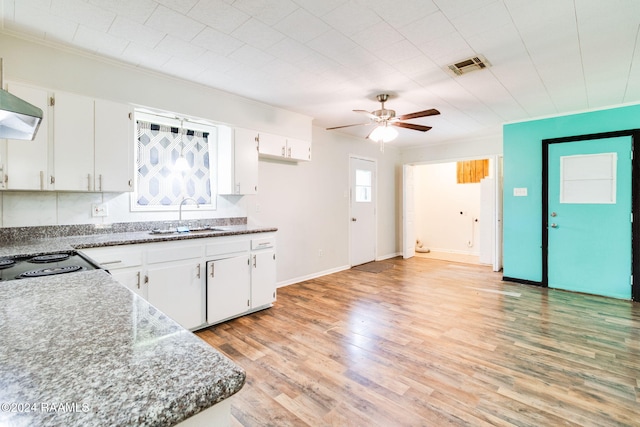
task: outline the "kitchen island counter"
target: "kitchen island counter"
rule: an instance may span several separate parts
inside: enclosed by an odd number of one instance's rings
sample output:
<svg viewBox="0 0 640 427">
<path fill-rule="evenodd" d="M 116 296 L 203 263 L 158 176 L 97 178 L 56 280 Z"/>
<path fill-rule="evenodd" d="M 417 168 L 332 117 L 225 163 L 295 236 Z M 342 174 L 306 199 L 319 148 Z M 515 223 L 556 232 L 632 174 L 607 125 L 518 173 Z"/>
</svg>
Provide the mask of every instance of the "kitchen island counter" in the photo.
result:
<svg viewBox="0 0 640 427">
<path fill-rule="evenodd" d="M 245 380 L 245 372 L 230 360 L 117 282 L 105 271 L 93 270 L 58 276 L 0 282 L 0 421 L 1 425 L 101 426 L 105 425 L 166 426 L 174 425 L 228 398 L 241 389 Z"/>
</svg>

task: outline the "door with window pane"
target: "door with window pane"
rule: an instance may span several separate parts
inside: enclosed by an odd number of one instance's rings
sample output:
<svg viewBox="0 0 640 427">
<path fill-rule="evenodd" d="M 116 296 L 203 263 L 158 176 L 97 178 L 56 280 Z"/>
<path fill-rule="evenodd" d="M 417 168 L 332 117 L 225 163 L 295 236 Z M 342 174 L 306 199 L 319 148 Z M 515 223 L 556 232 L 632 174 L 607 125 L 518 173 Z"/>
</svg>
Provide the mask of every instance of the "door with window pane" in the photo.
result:
<svg viewBox="0 0 640 427">
<path fill-rule="evenodd" d="M 376 182 L 375 177 L 376 165 L 374 161 L 356 158 L 350 158 L 350 165 L 350 195 L 350 261 L 351 267 L 375 260 L 376 248 Z"/>
</svg>

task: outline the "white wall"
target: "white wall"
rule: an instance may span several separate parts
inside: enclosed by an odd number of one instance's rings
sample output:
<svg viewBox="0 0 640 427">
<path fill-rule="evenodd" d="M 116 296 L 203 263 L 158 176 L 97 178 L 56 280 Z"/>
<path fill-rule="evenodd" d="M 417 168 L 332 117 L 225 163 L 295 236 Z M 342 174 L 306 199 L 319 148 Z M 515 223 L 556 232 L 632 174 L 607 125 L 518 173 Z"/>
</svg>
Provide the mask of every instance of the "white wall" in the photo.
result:
<svg viewBox="0 0 640 427">
<path fill-rule="evenodd" d="M 452 141 L 447 143 L 435 145 L 428 145 L 424 147 L 413 147 L 402 150 L 402 155 L 401 160 L 403 164 L 433 163 L 447 161 L 455 161 L 463 159 L 484 158 L 496 155 L 502 154 L 502 134 L 496 134 L 475 139 L 460 141 Z"/>
<path fill-rule="evenodd" d="M 384 153 L 380 153 L 378 144 L 313 127 L 313 161 L 294 164 L 277 161 L 261 160 L 259 174 L 259 195 L 246 197 L 250 224 L 278 226 L 278 282 L 282 285 L 324 273 L 349 267 L 349 156 L 353 154 L 377 160 L 378 172 L 378 201 L 377 258 L 384 258 L 397 255 L 399 249 L 396 233 L 398 218 L 396 214 L 396 193 L 399 183 L 396 176 L 396 170 L 399 165 L 399 151 L 387 146 Z M 319 255 L 321 249 L 324 255 Z"/>
<path fill-rule="evenodd" d="M 416 237 L 421 240 L 425 247 L 435 251 L 474 255 L 479 256 L 480 223 L 475 221 L 480 215 L 480 184 L 473 183 L 467 184 L 456 184 L 456 162 L 443 163 L 415 166 L 414 171 L 415 184 L 416 217 L 415 221 Z"/>
<path fill-rule="evenodd" d="M 213 218 L 247 216 L 250 223 L 278 227 L 278 282 L 283 285 L 348 267 L 348 218 L 349 154 L 378 159 L 378 204 L 377 257 L 382 258 L 397 255 L 400 246 L 397 233 L 400 228 L 397 213 L 400 155 L 398 150 L 390 146 L 381 154 L 377 145 L 363 140 L 311 126 L 311 118 L 276 108 L 224 92 L 121 64 L 49 45 L 42 45 L 0 34 L 0 51 L 4 59 L 6 79 L 64 91 L 170 111 L 246 128 L 303 139 L 313 139 L 313 161 L 299 164 L 265 160 L 259 161 L 259 194 L 255 196 L 218 196 L 218 209 L 214 211 L 193 210 L 186 213 L 185 218 Z M 1 227 L 177 219 L 177 212 L 129 212 L 129 194 L 40 192 L 6 192 L 0 192 Z M 92 203 L 108 203 L 109 216 L 103 219 L 90 217 Z"/>
</svg>

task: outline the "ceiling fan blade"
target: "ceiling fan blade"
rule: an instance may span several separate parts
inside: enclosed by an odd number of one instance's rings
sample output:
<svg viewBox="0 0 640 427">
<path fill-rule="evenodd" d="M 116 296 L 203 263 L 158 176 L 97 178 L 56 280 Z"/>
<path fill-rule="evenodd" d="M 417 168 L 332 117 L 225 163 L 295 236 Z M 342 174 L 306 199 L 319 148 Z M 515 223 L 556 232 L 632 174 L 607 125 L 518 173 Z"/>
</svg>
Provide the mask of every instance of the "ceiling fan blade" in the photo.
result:
<svg viewBox="0 0 640 427">
<path fill-rule="evenodd" d="M 431 109 L 418 112 L 403 115 L 398 118 L 401 120 L 408 120 L 410 119 L 423 117 L 435 115 L 439 115 L 440 113 L 438 110 L 434 109 Z"/>
<path fill-rule="evenodd" d="M 390 123 L 394 126 L 410 129 L 425 132 L 431 129 L 432 129 L 432 127 L 415 124 L 400 122 L 393 122 L 395 123 Z"/>
<path fill-rule="evenodd" d="M 361 113 L 366 115 L 370 118 L 374 120 L 377 119 L 377 116 L 376 116 L 370 112 L 365 110 L 351 110 L 358 113 Z"/>
<path fill-rule="evenodd" d="M 334 127 L 326 128 L 326 130 L 331 130 L 343 128 L 355 126 L 357 126 L 368 125 L 372 123 L 370 122 L 367 123 L 363 123 L 346 125 Z"/>
</svg>

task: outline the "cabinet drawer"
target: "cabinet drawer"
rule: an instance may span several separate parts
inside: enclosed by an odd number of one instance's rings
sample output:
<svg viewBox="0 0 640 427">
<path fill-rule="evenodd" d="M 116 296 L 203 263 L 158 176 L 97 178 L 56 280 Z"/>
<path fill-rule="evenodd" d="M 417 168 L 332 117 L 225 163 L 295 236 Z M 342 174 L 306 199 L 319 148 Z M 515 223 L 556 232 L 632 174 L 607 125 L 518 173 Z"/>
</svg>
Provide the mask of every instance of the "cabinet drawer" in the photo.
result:
<svg viewBox="0 0 640 427">
<path fill-rule="evenodd" d="M 275 236 L 271 237 L 268 237 L 256 239 L 252 239 L 251 242 L 251 250 L 258 250 L 267 248 L 271 248 L 275 246 Z"/>
<path fill-rule="evenodd" d="M 134 247 L 120 248 L 106 247 L 108 248 L 93 248 L 85 249 L 82 251 L 89 257 L 97 262 L 103 267 L 108 270 L 115 270 L 130 267 L 137 267 L 142 265 L 142 250 Z"/>
<path fill-rule="evenodd" d="M 205 252 L 207 257 L 229 254 L 244 252 L 249 252 L 249 241 L 246 239 L 241 240 L 231 241 L 227 240 L 219 242 L 206 244 Z"/>
<path fill-rule="evenodd" d="M 150 249 L 147 253 L 147 263 L 150 264 L 161 263 L 197 258 L 201 257 L 202 251 L 202 246 L 200 245 L 180 246 L 169 244 L 167 248 L 155 249 Z"/>
</svg>

